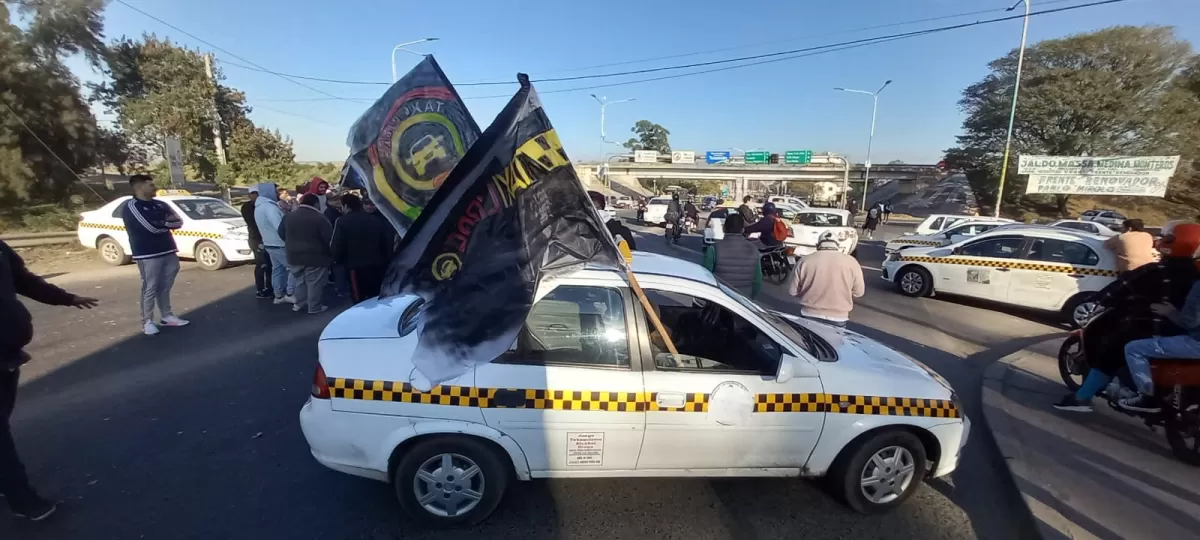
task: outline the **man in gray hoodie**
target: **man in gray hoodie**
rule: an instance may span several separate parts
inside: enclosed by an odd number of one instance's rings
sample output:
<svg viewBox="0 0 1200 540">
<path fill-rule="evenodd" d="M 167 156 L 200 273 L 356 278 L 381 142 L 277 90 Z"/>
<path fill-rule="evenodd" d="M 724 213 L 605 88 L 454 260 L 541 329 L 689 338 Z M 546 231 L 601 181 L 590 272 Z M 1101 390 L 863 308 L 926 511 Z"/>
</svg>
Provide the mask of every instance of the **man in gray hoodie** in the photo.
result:
<svg viewBox="0 0 1200 540">
<path fill-rule="evenodd" d="M 254 217 L 262 239 L 263 245 L 268 254 L 272 265 L 271 278 L 275 304 L 295 303 L 294 295 L 295 283 L 289 271 L 284 241 L 278 233 L 279 227 L 283 220 L 284 213 L 278 204 L 277 189 L 275 183 L 260 183 L 258 187 L 259 196 L 254 202 Z"/>
</svg>

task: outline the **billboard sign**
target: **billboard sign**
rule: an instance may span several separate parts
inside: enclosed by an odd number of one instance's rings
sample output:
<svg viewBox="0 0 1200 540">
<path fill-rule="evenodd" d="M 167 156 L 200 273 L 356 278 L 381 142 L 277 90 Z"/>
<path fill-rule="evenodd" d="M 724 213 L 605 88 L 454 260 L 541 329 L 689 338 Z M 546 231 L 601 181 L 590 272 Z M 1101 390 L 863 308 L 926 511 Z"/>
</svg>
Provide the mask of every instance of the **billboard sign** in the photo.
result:
<svg viewBox="0 0 1200 540">
<path fill-rule="evenodd" d="M 651 150 L 638 150 L 634 152 L 634 163 L 655 163 L 658 159 L 658 152 Z"/>
<path fill-rule="evenodd" d="M 1018 173 L 1028 175 L 1026 194 L 1069 194 L 1147 196 L 1164 196 L 1170 178 L 1175 172 L 1181 156 L 1130 156 L 1086 157 L 1021 155 L 1018 162 Z"/>
<path fill-rule="evenodd" d="M 731 159 L 731 152 L 727 151 L 708 151 L 705 155 L 707 164 L 718 164 L 729 163 Z"/>
<path fill-rule="evenodd" d="M 695 160 L 695 151 L 673 151 L 671 154 L 671 162 L 674 164 L 694 164 Z"/>
<path fill-rule="evenodd" d="M 749 164 L 769 164 L 770 152 L 764 151 L 752 151 L 744 153 L 744 163 Z"/>
<path fill-rule="evenodd" d="M 790 150 L 785 152 L 785 164 L 807 164 L 811 162 L 812 158 L 812 150 Z"/>
</svg>

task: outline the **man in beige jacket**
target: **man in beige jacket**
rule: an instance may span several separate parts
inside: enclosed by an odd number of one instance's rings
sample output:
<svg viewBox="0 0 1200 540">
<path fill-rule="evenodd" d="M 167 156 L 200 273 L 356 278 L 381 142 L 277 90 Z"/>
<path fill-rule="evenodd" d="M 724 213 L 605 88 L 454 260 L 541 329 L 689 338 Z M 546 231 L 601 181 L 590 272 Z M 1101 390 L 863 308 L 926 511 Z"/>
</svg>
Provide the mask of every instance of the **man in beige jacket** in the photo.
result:
<svg viewBox="0 0 1200 540">
<path fill-rule="evenodd" d="M 1117 256 L 1116 266 L 1117 272 L 1126 272 L 1155 261 L 1154 241 L 1152 235 L 1145 231 L 1143 221 L 1139 219 L 1128 219 L 1123 222 L 1121 233 L 1106 240 L 1103 245 Z"/>
<path fill-rule="evenodd" d="M 801 316 L 835 326 L 844 327 L 853 308 L 854 298 L 862 297 L 866 291 L 861 265 L 854 257 L 840 252 L 837 241 L 827 234 L 818 241 L 817 251 L 800 259 L 793 274 L 789 287 L 789 294 L 796 298 L 801 307 Z"/>
</svg>

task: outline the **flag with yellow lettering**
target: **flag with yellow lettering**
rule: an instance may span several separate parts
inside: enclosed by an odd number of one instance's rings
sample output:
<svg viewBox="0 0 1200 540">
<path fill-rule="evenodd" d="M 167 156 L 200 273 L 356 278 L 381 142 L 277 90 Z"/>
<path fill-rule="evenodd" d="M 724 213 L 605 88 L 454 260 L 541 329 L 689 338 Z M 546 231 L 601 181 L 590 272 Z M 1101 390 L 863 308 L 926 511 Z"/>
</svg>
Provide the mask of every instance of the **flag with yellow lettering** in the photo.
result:
<svg viewBox="0 0 1200 540">
<path fill-rule="evenodd" d="M 454 167 L 480 135 L 480 130 L 457 93 L 432 56 L 426 56 L 418 65 L 391 86 L 352 126 L 347 141 L 351 154 L 343 174 L 343 188 L 366 189 L 372 202 L 403 236 Z"/>
<path fill-rule="evenodd" d="M 530 310 L 538 283 L 545 278 L 578 270 L 590 263 L 624 270 L 625 261 L 576 174 L 528 78 L 520 74 L 521 88 L 457 165 L 401 241 L 384 283 L 383 296 L 414 293 L 424 300 L 416 321 L 420 337 L 412 358 L 424 381 L 414 376 L 413 386 L 435 385 L 466 372 L 476 364 L 488 362 L 505 353 L 514 342 Z M 601 339 L 605 336 L 584 336 L 582 340 Z"/>
</svg>

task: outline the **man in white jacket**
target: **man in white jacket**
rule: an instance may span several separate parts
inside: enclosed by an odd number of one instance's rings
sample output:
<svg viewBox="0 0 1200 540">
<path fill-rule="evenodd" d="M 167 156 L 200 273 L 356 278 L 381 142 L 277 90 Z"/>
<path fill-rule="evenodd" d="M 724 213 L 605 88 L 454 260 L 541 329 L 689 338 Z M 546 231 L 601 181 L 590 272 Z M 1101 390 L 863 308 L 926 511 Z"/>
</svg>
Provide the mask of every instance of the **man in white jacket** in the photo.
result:
<svg viewBox="0 0 1200 540">
<path fill-rule="evenodd" d="M 255 201 L 254 217 L 263 241 L 263 245 L 269 256 L 272 264 L 271 278 L 275 304 L 294 303 L 294 295 L 295 284 L 288 267 L 284 241 L 280 236 L 278 230 L 285 214 L 277 203 L 277 191 L 274 183 L 263 183 L 258 185 L 259 196 Z"/>
</svg>

